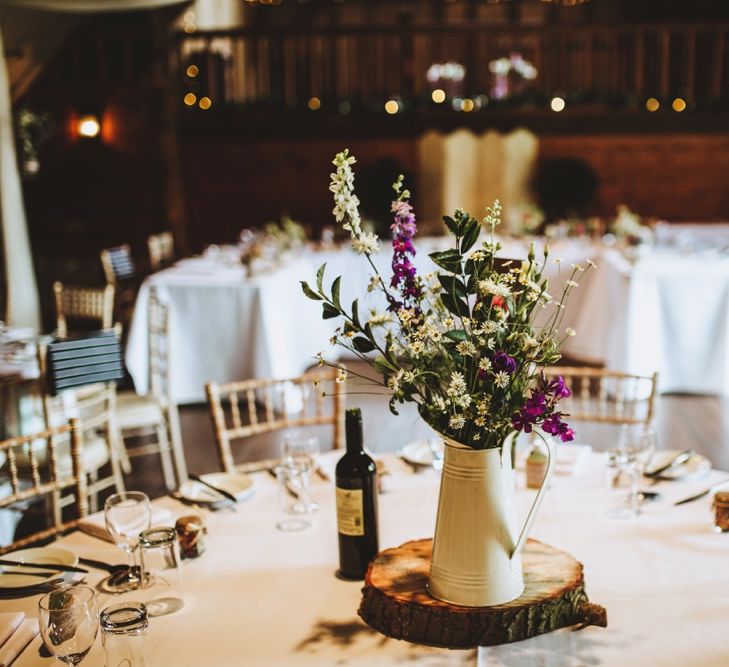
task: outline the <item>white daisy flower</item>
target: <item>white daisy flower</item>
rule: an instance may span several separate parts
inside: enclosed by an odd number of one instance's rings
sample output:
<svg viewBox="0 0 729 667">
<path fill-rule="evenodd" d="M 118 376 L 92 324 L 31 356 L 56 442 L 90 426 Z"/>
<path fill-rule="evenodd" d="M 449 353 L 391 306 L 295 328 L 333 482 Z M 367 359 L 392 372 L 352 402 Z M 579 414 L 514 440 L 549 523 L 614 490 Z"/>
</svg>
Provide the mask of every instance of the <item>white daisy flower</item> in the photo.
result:
<svg viewBox="0 0 729 667">
<path fill-rule="evenodd" d="M 494 384 L 498 387 L 503 389 L 508 386 L 510 379 L 509 374 L 504 371 L 498 371 L 494 377 Z"/>
<path fill-rule="evenodd" d="M 449 424 L 449 428 L 456 430 L 462 429 L 465 424 L 465 419 L 462 415 L 458 414 L 459 415 L 454 415 L 450 417 Z"/>
<path fill-rule="evenodd" d="M 466 392 L 466 383 L 463 374 L 459 372 L 453 372 L 451 375 L 450 382 L 446 392 L 449 397 L 455 397 Z"/>
<path fill-rule="evenodd" d="M 379 238 L 372 232 L 362 231 L 357 237 L 353 238 L 351 244 L 353 249 L 359 254 L 364 254 L 369 255 L 377 253 L 379 250 Z"/>
<path fill-rule="evenodd" d="M 459 353 L 464 356 L 472 356 L 476 354 L 476 349 L 472 342 L 468 341 L 462 341 L 456 345 L 456 348 Z"/>
</svg>

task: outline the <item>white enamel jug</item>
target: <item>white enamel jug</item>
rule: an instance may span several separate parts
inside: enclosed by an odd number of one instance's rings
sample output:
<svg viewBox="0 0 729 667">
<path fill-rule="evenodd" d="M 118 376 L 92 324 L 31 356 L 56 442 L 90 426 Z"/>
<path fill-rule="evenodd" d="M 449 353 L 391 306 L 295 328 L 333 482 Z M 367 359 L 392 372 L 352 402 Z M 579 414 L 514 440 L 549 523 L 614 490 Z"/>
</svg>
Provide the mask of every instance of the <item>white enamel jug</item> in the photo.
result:
<svg viewBox="0 0 729 667">
<path fill-rule="evenodd" d="M 547 437 L 548 463 L 544 479 L 520 531 L 517 527 L 515 509 L 515 472 L 512 463 L 512 445 L 517 432 L 506 437 L 500 448 L 475 450 L 444 437 L 445 451 L 428 591 L 434 598 L 457 605 L 476 607 L 503 604 L 519 597 L 524 589 L 521 553 L 553 472 L 555 457 L 555 444 Z"/>
</svg>

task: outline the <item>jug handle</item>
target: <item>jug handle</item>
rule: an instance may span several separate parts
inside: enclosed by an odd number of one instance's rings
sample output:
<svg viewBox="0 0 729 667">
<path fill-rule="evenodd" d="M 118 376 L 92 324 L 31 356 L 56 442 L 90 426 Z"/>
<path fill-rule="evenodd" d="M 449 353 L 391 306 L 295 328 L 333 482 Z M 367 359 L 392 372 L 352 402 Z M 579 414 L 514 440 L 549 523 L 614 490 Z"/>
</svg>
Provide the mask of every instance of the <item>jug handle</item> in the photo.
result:
<svg viewBox="0 0 729 667">
<path fill-rule="evenodd" d="M 556 447 L 552 438 L 545 438 L 542 434 L 535 431 L 536 434 L 542 439 L 546 446 L 548 455 L 547 467 L 544 478 L 530 509 L 525 521 L 521 532 L 511 555 L 512 558 L 521 552 L 525 544 L 533 523 L 535 519 L 553 473 L 556 457 Z"/>
</svg>

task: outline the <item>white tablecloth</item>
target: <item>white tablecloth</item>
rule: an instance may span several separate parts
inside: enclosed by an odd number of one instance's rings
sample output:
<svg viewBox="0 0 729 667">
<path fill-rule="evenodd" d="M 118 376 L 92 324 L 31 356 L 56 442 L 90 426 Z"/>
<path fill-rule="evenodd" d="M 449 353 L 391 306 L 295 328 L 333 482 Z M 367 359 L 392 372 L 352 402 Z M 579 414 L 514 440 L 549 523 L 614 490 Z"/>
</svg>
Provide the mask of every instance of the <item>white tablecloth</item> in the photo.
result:
<svg viewBox="0 0 729 667">
<path fill-rule="evenodd" d="M 725 667 L 729 662 L 726 622 L 729 617 L 728 572 L 729 534 L 716 534 L 711 528 L 710 496 L 676 508 L 669 501 L 691 494 L 725 475 L 714 471 L 708 479 L 660 484 L 664 499 L 648 505 L 643 516 L 633 520 L 608 519 L 608 511 L 623 491 L 606 490 L 602 457 L 594 454 L 582 467 L 579 476 L 555 476 L 531 535 L 572 554 L 585 565 L 586 590 L 591 600 L 607 608 L 608 628 L 565 629 L 515 644 L 485 649 L 480 665 L 492 667 L 617 667 L 657 665 L 664 667 Z M 232 512 L 205 513 L 209 531 L 206 554 L 184 565 L 185 607 L 181 612 L 151 620 L 148 665 L 156 667 L 323 666 L 366 667 L 411 664 L 434 666 L 476 665 L 476 651 L 452 651 L 423 647 L 383 638 L 357 618 L 361 584 L 336 579 L 337 554 L 334 494 L 331 484 L 316 479 L 313 493 L 322 506 L 311 529 L 297 533 L 278 532 L 274 524 L 283 516 L 277 508 L 275 482 L 267 473 L 257 473 L 255 478 L 255 496 Z M 380 548 L 432 535 L 437 499 L 437 476 L 433 470 L 416 474 L 394 457 L 384 457 L 392 473 L 388 493 L 380 496 Z M 78 532 L 57 542 L 81 555 L 118 563 L 123 553 L 112 545 Z M 21 610 L 34 616 L 38 597 L 0 601 L 0 612 Z M 52 661 L 39 658 L 37 639 L 16 664 L 20 667 L 50 665 Z M 521 488 L 517 492 L 519 511 L 524 513 L 535 492 Z M 103 665 L 99 641 L 83 665 Z M 191 512 L 170 499 L 157 501 L 185 514 Z M 98 602 L 101 608 L 119 599 L 101 595 Z M 94 582 L 102 577 L 94 570 L 88 580 Z"/>
<path fill-rule="evenodd" d="M 647 375 L 659 371 L 659 391 L 707 394 L 729 394 L 729 255 L 713 253 L 682 253 L 670 248 L 658 248 L 642 253 L 633 264 L 615 251 L 606 252 L 585 293 L 586 307 L 579 310 L 575 326 L 580 336 L 570 341 L 569 352 L 585 359 L 604 363 L 609 368 Z"/>
<path fill-rule="evenodd" d="M 242 266 L 233 267 L 206 258 L 191 258 L 147 278 L 140 288 L 126 350 L 126 364 L 139 393 L 147 392 L 149 367 L 147 334 L 149 289 L 154 286 L 161 300 L 170 305 L 170 349 L 172 394 L 177 403 L 190 403 L 204 401 L 204 384 L 208 381 L 222 382 L 252 378 L 285 378 L 298 376 L 315 363 L 315 355 L 322 350 L 328 358 L 337 358 L 342 349 L 332 350 L 328 342 L 338 324 L 336 320 L 322 320 L 320 303 L 309 300 L 301 291 L 298 281 L 305 280 L 314 285 L 317 268 L 327 262 L 325 284 L 328 292 L 334 277 L 342 276 L 341 302 L 348 310 L 353 300 L 359 297 L 362 320 L 373 306 L 383 311 L 387 305 L 381 295 L 366 293 L 372 270 L 365 258 L 354 254 L 348 247 L 328 252 L 307 252 L 267 272 L 247 278 Z M 559 297 L 559 285 L 568 278 L 571 262 L 583 262 L 591 253 L 591 247 L 580 241 L 562 241 L 554 248 L 547 269 L 553 295 Z M 425 238 L 417 240 L 418 253 L 414 262 L 422 276 L 437 268 L 428 257 L 428 253 L 444 248 L 449 238 Z M 385 280 L 391 276 L 391 249 L 386 246 L 372 259 Z M 523 241 L 505 241 L 502 256 L 525 258 L 528 248 Z M 564 325 L 569 327 L 580 308 L 584 285 L 575 291 Z M 561 268 L 552 261 L 561 254 L 564 261 Z"/>
</svg>

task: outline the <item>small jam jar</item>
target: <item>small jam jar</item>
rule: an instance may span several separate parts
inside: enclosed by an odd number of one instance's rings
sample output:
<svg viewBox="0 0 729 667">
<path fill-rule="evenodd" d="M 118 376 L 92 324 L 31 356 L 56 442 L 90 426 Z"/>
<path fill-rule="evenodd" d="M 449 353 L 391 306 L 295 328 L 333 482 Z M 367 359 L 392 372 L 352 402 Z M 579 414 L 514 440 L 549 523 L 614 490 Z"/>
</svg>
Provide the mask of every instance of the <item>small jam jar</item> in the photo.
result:
<svg viewBox="0 0 729 667">
<path fill-rule="evenodd" d="M 176 522 L 175 527 L 180 548 L 180 554 L 183 559 L 195 558 L 201 555 L 205 549 L 205 537 L 207 530 L 201 517 L 194 515 L 180 517 Z"/>
<path fill-rule="evenodd" d="M 713 506 L 715 514 L 714 525 L 714 529 L 718 532 L 729 532 L 729 491 L 721 491 L 716 493 L 715 492 Z"/>
</svg>

